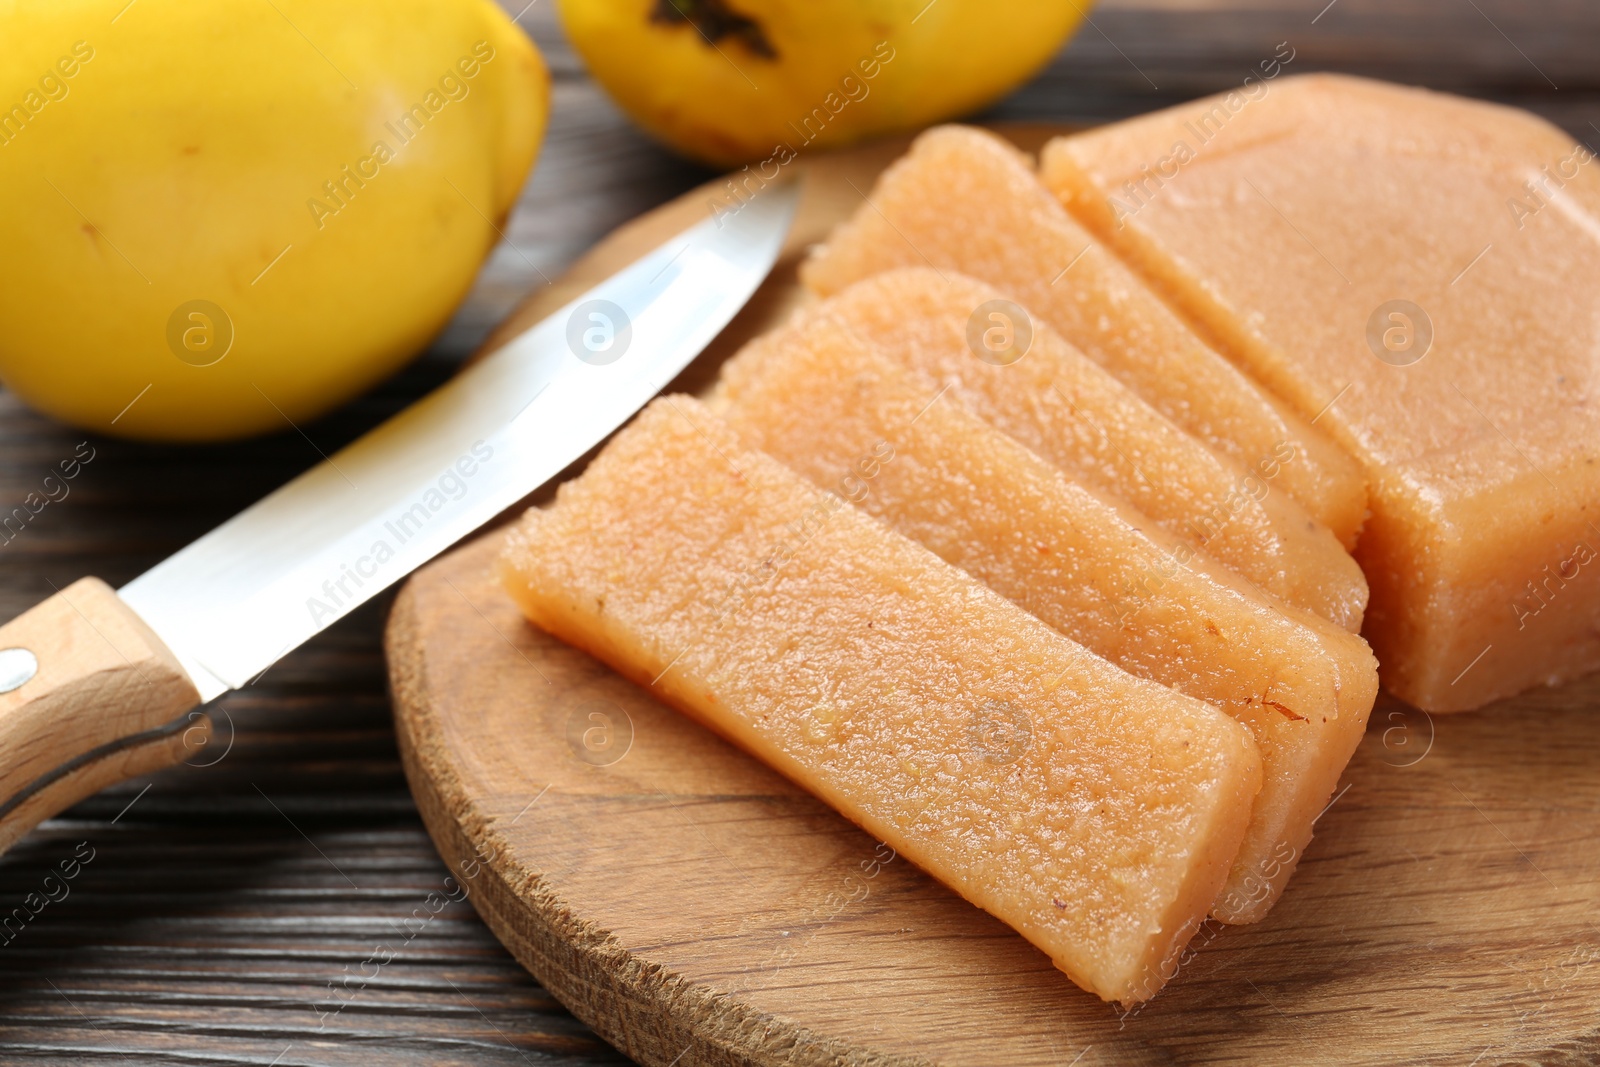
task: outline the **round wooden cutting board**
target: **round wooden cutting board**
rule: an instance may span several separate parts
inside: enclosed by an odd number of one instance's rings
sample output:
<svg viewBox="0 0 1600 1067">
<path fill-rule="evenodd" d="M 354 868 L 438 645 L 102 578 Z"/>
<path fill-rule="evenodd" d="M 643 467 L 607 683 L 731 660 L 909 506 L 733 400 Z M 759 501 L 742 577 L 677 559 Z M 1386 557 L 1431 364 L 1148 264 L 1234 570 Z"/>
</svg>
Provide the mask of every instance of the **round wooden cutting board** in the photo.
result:
<svg viewBox="0 0 1600 1067">
<path fill-rule="evenodd" d="M 1537 691 L 1471 715 L 1432 717 L 1384 700 L 1287 894 L 1264 922 L 1248 927 L 1203 926 L 1167 990 L 1130 1014 L 1080 991 L 1019 936 L 927 877 L 801 790 L 656 702 L 649 693 L 526 624 L 492 577 L 499 536 L 492 532 L 417 573 L 398 597 L 389 623 L 388 650 L 399 742 L 412 790 L 439 851 L 488 925 L 527 968 L 581 1019 L 637 1061 L 652 1067 L 713 1065 L 1280 1064 L 1582 1064 L 1600 1059 L 1600 676 L 1558 691 Z M 807 163 L 803 203 L 786 257 L 750 306 L 672 388 L 698 390 L 741 342 L 780 318 L 801 299 L 793 269 L 804 249 L 855 207 L 899 145 L 886 145 Z M 494 345 L 708 212 L 708 187 L 625 226 L 522 310 L 490 342 Z M 1030 148 L 1050 130 L 1005 130 Z"/>
</svg>

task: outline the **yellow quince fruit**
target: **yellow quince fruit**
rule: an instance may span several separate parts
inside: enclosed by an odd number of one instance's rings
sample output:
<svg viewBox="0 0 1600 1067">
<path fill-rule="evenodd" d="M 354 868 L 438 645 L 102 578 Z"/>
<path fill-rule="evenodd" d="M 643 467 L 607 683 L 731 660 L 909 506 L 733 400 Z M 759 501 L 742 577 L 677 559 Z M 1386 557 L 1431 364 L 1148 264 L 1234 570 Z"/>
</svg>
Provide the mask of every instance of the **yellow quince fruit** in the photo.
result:
<svg viewBox="0 0 1600 1067">
<path fill-rule="evenodd" d="M 549 110 L 548 74 L 532 43 L 491 0 L 287 0 L 240 4 L 143 0 L 11 0 L 0 12 L 0 229 L 7 237 L 0 276 L 0 380 L 36 408 L 79 426 L 135 438 L 185 441 L 230 438 L 302 425 L 385 377 L 428 343 L 462 300 L 536 158 Z"/>
<path fill-rule="evenodd" d="M 648 132 L 684 154 L 720 168 L 769 160 L 779 167 L 806 148 L 838 147 L 872 135 L 915 129 L 984 107 L 1028 79 L 1053 56 L 1084 16 L 1091 0 L 688 0 L 558 0 L 567 35 L 593 75 L 625 111 Z"/>
</svg>

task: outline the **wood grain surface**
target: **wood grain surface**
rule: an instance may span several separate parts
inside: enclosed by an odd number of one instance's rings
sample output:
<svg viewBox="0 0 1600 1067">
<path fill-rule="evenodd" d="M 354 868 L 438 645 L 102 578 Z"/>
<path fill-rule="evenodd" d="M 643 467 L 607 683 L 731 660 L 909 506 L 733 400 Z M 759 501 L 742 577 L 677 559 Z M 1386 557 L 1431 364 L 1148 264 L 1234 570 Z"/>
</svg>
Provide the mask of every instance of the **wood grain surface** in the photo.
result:
<svg viewBox="0 0 1600 1067">
<path fill-rule="evenodd" d="M 380 645 L 386 599 L 285 658 L 254 686 L 216 702 L 213 747 L 182 767 L 92 798 L 33 834 L 0 860 L 0 919 L 40 891 L 50 903 L 0 934 L 0 1062 L 79 1064 L 606 1064 L 627 1061 L 565 1012 L 496 942 L 467 903 L 452 901 L 408 937 L 403 924 L 448 874 L 422 827 L 398 766 Z M 551 0 L 505 0 L 552 64 L 555 111 L 539 168 L 468 302 L 426 355 L 392 380 L 306 431 L 226 447 L 168 448 L 91 438 L 92 458 L 70 489 L 0 547 L 0 618 L 11 618 L 88 573 L 119 585 L 139 573 L 444 380 L 511 309 L 615 227 L 708 178 L 638 135 L 585 76 L 560 34 Z M 1080 36 L 1037 78 L 988 117 L 1099 123 L 1230 87 L 1284 39 L 1294 44 L 1297 68 L 1342 70 L 1458 91 L 1532 108 L 1593 145 L 1600 144 L 1600 71 L 1593 59 L 1600 7 L 1582 0 L 1103 0 Z M 8 513 L 85 439 L 0 395 L 0 508 Z M 1514 842 L 1591 796 L 1573 754 L 1559 752 L 1538 792 L 1498 798 L 1516 817 L 1497 822 Z M 1272 1008 L 1258 999 L 1215 1006 L 1215 1028 L 1254 1027 Z M 1488 878 L 1518 852 L 1484 823 L 1473 840 Z M 1313 1028 L 1322 1009 L 1264 990 L 1287 1013 Z M 1494 783 L 1493 767 L 1460 766 L 1462 788 Z M 386 945 L 395 957 L 355 991 L 364 963 Z M 1544 1015 L 1527 995 L 1502 1009 L 1537 1024 Z M 94 858 L 63 883 L 60 866 L 90 849 Z M 1334 809 L 1383 801 L 1352 790 Z M 1544 736 L 1535 715 L 1523 743 Z M 1485 718 L 1451 719 L 1465 731 Z M 1549 942 L 1531 929 L 1530 950 Z M 352 995 L 334 1001 L 330 981 Z M 1451 988 L 1430 991 L 1448 1005 Z M 1404 808 L 1377 814 L 1403 821 Z"/>
</svg>

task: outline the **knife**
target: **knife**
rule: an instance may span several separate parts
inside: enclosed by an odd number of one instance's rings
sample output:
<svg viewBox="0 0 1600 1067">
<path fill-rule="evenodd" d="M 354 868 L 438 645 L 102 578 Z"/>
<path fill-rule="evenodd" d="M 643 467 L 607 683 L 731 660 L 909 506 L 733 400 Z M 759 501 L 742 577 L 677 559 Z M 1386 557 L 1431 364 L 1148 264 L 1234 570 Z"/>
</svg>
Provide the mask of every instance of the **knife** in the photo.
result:
<svg viewBox="0 0 1600 1067">
<path fill-rule="evenodd" d="M 767 187 L 737 210 L 689 228 L 549 316 L 400 413 L 115 592 L 99 579 L 84 577 L 0 628 L 0 851 L 41 821 L 108 785 L 179 762 L 206 742 L 211 719 L 198 707 L 249 683 L 287 653 L 530 494 L 619 427 L 698 355 L 751 297 L 780 254 L 797 206 L 797 182 Z"/>
</svg>

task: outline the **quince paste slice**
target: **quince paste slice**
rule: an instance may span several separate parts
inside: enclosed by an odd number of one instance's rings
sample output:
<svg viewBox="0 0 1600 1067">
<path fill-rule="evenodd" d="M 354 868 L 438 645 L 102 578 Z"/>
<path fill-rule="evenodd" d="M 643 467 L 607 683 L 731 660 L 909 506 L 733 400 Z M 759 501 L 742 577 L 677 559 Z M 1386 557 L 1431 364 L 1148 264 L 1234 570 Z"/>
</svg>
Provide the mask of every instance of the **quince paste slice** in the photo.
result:
<svg viewBox="0 0 1600 1067">
<path fill-rule="evenodd" d="M 547 508 L 531 510 L 508 537 L 500 569 L 504 585 L 534 624 L 587 651 L 793 779 L 962 895 L 1025 935 L 1074 981 L 1104 998 L 1132 1002 L 1154 995 L 1212 904 L 1241 842 L 1262 769 L 1250 732 L 1210 704 L 1125 672 L 1068 639 L 961 571 L 765 455 L 749 449 L 700 402 L 674 395 L 652 402 Z"/>
<path fill-rule="evenodd" d="M 1005 364 L 991 362 L 981 336 L 971 343 L 973 311 L 995 307 L 1000 291 L 965 276 L 922 267 L 888 271 L 848 286 L 825 304 L 861 341 L 872 343 L 930 383 L 949 383 L 953 397 L 1042 457 L 1084 479 L 1091 486 L 1124 499 L 1195 550 L 1204 551 L 1275 596 L 1359 632 L 1369 592 L 1362 571 L 1328 529 L 1312 519 L 1283 489 L 1285 472 L 1297 459 L 1288 443 L 1251 472 L 1241 470 L 1185 432 L 1022 307 L 1003 311 L 997 327 L 1031 331 L 1025 352 Z M 980 330 L 991 322 L 980 313 Z"/>
</svg>

